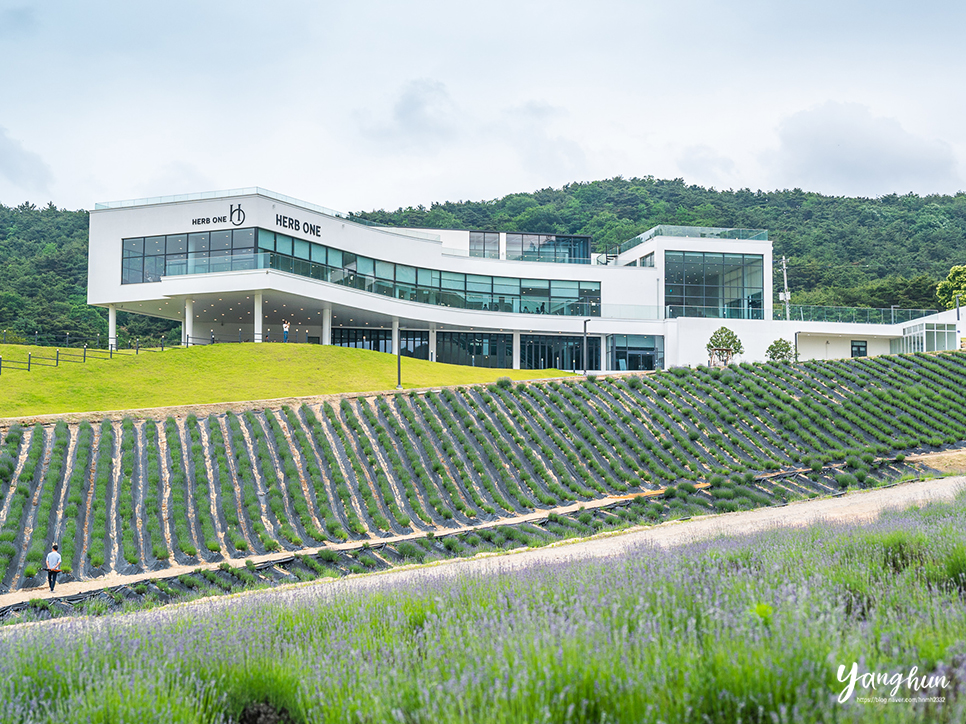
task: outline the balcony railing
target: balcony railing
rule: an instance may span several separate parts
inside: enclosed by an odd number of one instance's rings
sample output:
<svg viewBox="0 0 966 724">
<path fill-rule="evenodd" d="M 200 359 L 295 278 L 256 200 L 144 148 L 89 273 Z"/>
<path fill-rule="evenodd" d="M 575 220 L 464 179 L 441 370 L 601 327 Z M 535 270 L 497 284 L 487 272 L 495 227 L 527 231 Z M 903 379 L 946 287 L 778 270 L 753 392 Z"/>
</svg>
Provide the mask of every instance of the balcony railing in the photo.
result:
<svg viewBox="0 0 966 724">
<path fill-rule="evenodd" d="M 790 321 L 879 324 L 898 324 L 935 314 L 938 310 L 924 309 L 846 307 L 790 305 Z M 773 309 L 773 320 L 786 320 L 784 304 L 776 304 Z"/>
</svg>

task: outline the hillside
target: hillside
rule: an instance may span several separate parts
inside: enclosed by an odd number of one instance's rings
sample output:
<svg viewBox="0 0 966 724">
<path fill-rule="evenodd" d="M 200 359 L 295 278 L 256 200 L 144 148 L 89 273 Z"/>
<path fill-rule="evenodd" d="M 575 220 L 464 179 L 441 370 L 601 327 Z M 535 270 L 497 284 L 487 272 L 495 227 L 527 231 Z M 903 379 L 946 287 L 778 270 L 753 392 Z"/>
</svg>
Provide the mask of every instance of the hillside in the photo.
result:
<svg viewBox="0 0 966 724">
<path fill-rule="evenodd" d="M 598 249 L 604 249 L 659 224 L 673 224 L 768 228 L 777 255 L 790 258 L 789 279 L 795 304 L 935 308 L 935 283 L 947 275 L 951 266 L 966 263 L 966 196 L 888 196 L 877 199 L 830 197 L 806 191 L 718 191 L 671 180 L 647 177 L 572 183 L 562 188 L 510 194 L 496 200 L 435 203 L 428 207 L 356 213 L 357 217 L 390 225 L 592 234 Z M 0 206 L 0 328 L 26 336 L 38 333 L 107 338 L 106 311 L 86 307 L 88 212 L 29 205 Z M 173 323 L 122 313 L 118 314 L 120 345 L 133 338 L 156 340 L 177 327 Z"/>
<path fill-rule="evenodd" d="M 966 358 L 958 352 L 783 365 L 751 365 L 552 383 L 509 384 L 357 397 L 299 407 L 157 419 L 6 428 L 0 462 L 0 590 L 28 586 L 50 541 L 59 539 L 66 564 L 80 577 L 133 573 L 347 541 L 377 541 L 413 532 L 439 534 L 500 521 L 511 522 L 530 512 L 644 494 L 653 502 L 634 505 L 627 520 L 651 520 L 741 509 L 880 484 L 905 475 L 905 454 L 960 445 L 966 440 L 966 415 L 957 403 L 966 378 Z"/>
<path fill-rule="evenodd" d="M 397 361 L 394 355 L 352 348 L 299 344 L 221 344 L 159 350 L 142 350 L 138 355 L 127 349 L 109 359 L 106 351 L 89 351 L 86 363 L 81 361 L 82 349 L 62 350 L 58 368 L 34 363 L 30 371 L 10 368 L 11 361 L 25 361 L 29 352 L 46 365 L 54 364 L 55 351 L 51 348 L 0 344 L 3 367 L 0 377 L 0 419 L 58 413 L 121 410 L 272 399 L 395 389 L 397 382 Z M 403 388 L 410 388 L 493 382 L 503 375 L 522 380 L 570 374 L 551 370 L 507 370 L 451 365 L 403 357 L 401 363 Z"/>
</svg>

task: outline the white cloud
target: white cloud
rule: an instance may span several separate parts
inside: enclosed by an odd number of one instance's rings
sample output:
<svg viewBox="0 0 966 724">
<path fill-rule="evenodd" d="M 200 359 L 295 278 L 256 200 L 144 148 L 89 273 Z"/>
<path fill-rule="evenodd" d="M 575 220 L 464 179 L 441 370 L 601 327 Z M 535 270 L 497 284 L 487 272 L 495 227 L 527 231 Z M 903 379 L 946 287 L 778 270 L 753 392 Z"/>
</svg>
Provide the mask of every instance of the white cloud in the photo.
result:
<svg viewBox="0 0 966 724">
<path fill-rule="evenodd" d="M 428 78 L 411 80 L 404 86 L 397 97 L 387 118 L 376 121 L 371 120 L 371 114 L 368 110 L 357 112 L 360 130 L 368 139 L 392 146 L 400 150 L 417 150 L 422 152 L 438 149 L 457 136 L 458 110 L 444 83 Z"/>
<path fill-rule="evenodd" d="M 0 126 L 0 175 L 17 187 L 33 191 L 47 191 L 52 180 L 51 170 L 39 155 L 26 149 L 20 141 L 10 137 L 6 129 Z"/>
<path fill-rule="evenodd" d="M 762 160 L 780 185 L 840 195 L 878 196 L 884 194 L 914 192 L 921 193 L 950 192 L 962 186 L 956 171 L 956 156 L 948 143 L 917 136 L 904 129 L 895 118 L 874 116 L 870 109 L 860 104 L 829 101 L 820 106 L 793 114 L 782 121 L 778 129 L 780 147 L 764 154 Z"/>
<path fill-rule="evenodd" d="M 581 145 L 572 139 L 553 132 L 552 125 L 556 120 L 565 118 L 567 114 L 565 110 L 540 101 L 531 100 L 519 106 L 507 109 L 502 115 L 502 121 L 489 129 L 490 138 L 500 144 L 508 144 L 519 160 L 521 166 L 532 175 L 549 178 L 581 180 L 587 168 L 586 154 Z"/>
<path fill-rule="evenodd" d="M 686 147 L 677 160 L 677 165 L 685 175 L 689 182 L 720 187 L 733 185 L 736 180 L 736 165 L 732 159 L 719 153 L 708 145 L 694 145 Z"/>
</svg>

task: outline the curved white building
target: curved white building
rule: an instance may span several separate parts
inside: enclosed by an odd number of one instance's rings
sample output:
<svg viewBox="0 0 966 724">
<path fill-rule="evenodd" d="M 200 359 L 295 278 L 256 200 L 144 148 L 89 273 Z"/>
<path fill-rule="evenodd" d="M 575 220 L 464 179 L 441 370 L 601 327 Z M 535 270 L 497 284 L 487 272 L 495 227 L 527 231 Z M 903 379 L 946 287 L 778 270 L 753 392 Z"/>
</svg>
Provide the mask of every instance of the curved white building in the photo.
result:
<svg viewBox="0 0 966 724">
<path fill-rule="evenodd" d="M 354 346 L 415 356 L 442 362 L 525 369 L 641 370 L 707 362 L 706 344 L 712 332 L 725 323 L 744 341 L 744 359 L 761 360 L 775 338 L 793 339 L 803 359 L 865 355 L 918 347 L 943 349 L 957 347 L 956 310 L 908 322 L 929 312 L 917 310 L 834 310 L 796 307 L 788 321 L 784 306 L 773 309 L 771 245 L 764 230 L 657 227 L 605 255 L 591 255 L 589 236 L 387 228 L 375 226 L 324 208 L 257 188 L 97 204 L 90 216 L 89 303 L 110 309 L 110 337 L 116 339 L 116 310 L 182 321 L 183 344 L 205 344 L 214 341 L 282 342 L 287 322 L 288 341 Z"/>
</svg>

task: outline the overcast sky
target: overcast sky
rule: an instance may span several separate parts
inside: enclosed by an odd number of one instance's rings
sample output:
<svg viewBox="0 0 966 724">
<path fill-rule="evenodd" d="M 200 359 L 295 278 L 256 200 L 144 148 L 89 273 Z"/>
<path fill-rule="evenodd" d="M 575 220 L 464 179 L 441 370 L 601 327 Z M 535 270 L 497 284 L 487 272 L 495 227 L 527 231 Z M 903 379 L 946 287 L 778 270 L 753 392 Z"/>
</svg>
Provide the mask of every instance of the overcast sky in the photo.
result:
<svg viewBox="0 0 966 724">
<path fill-rule="evenodd" d="M 345 2 L 177 0 L 154 2 L 0 1 L 0 204 L 30 202 L 88 209 L 97 201 L 258 186 L 347 212 L 499 196 L 582 180 L 653 175 L 719 188 L 803 188 L 835 195 L 954 193 L 966 189 L 966 58 L 962 37 L 966 12 L 964 2 L 714 0 L 538 2 L 366 1 Z"/>
</svg>

